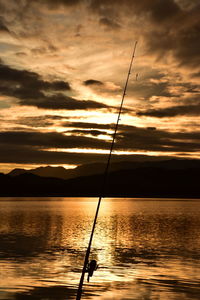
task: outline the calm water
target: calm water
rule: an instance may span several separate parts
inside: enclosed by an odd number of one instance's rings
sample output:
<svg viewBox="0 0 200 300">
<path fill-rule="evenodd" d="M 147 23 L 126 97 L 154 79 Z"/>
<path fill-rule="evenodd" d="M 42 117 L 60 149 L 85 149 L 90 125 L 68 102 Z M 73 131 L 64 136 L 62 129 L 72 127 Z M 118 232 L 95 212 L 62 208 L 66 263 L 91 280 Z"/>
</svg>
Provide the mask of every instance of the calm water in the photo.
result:
<svg viewBox="0 0 200 300">
<path fill-rule="evenodd" d="M 112 199 L 104 199 L 102 204 L 95 234 L 91 258 L 98 259 L 99 267 L 92 278 L 90 284 L 86 283 L 83 299 L 134 299 L 153 300 L 178 299 L 200 299 L 200 200 L 178 200 L 170 201 L 162 200 Z M 85 251 L 88 241 L 96 205 L 97 199 L 81 198 L 49 198 L 45 199 L 1 198 L 0 205 L 0 299 L 33 300 L 38 299 L 53 300 L 75 299 L 76 291 L 80 276 Z"/>
</svg>

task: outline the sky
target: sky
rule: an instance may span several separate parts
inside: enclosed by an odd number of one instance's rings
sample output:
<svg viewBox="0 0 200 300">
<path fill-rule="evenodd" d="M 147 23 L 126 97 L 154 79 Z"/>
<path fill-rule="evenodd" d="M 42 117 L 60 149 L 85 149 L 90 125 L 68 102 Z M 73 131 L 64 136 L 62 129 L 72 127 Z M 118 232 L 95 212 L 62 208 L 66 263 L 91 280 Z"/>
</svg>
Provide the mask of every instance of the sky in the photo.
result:
<svg viewBox="0 0 200 300">
<path fill-rule="evenodd" d="M 113 155 L 116 160 L 131 160 L 136 154 L 160 157 L 200 158 L 200 99 L 199 94 L 200 72 L 200 0 L 38 0 L 0 0 L 0 172 L 8 172 L 14 168 L 31 168 L 48 165 L 72 168 L 78 165 L 94 162 L 104 162 L 110 145 L 134 44 L 138 42 Z"/>
</svg>

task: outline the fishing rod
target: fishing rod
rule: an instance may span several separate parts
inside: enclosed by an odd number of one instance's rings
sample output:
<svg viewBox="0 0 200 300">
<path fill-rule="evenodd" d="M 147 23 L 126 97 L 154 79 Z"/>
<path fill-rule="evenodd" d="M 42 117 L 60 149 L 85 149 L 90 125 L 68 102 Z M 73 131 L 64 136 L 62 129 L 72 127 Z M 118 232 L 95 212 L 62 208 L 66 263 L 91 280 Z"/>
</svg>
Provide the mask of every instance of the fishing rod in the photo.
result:
<svg viewBox="0 0 200 300">
<path fill-rule="evenodd" d="M 101 201 L 104 196 L 109 167 L 113 149 L 115 141 L 119 123 L 123 105 L 124 100 L 126 93 L 127 88 L 130 75 L 136 50 L 137 42 L 137 40 L 134 45 L 133 53 L 132 53 L 130 65 L 128 71 L 127 77 L 123 91 L 121 103 L 119 108 L 117 121 L 116 123 L 112 141 L 109 153 L 107 162 L 104 173 L 103 178 L 102 186 L 98 202 L 94 219 L 91 233 L 88 245 L 85 256 L 82 272 L 77 293 L 76 300 L 80 300 L 82 295 L 82 290 L 84 281 L 85 273 L 87 272 L 87 268 L 89 261 L 90 252 L 94 233 L 97 220 Z"/>
</svg>

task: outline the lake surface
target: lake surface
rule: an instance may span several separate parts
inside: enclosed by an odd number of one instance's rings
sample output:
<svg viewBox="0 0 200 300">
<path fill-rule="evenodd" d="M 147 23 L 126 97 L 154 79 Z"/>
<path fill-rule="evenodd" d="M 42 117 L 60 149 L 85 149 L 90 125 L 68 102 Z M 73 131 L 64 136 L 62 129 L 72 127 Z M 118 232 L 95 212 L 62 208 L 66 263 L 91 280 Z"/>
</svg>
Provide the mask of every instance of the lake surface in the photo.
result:
<svg viewBox="0 0 200 300">
<path fill-rule="evenodd" d="M 95 299 L 104 300 L 115 299 L 160 300 L 200 299 L 200 200 L 177 200 L 169 201 L 161 199 L 103 199 L 94 238 L 91 255 L 91 259 L 97 259 L 99 268 L 91 279 L 90 283 L 85 283 L 82 299 Z M 82 198 L 0 198 L 0 300 L 35 300 L 40 299 L 53 300 L 75 299 L 85 252 L 88 242 L 94 215 L 96 208 L 97 199 Z"/>
</svg>

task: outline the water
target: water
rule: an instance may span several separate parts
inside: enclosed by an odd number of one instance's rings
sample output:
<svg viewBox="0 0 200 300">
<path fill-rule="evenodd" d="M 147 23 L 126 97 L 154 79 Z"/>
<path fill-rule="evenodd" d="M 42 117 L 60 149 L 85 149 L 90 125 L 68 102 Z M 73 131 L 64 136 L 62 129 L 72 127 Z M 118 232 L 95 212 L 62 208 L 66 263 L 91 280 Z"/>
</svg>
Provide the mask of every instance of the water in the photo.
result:
<svg viewBox="0 0 200 300">
<path fill-rule="evenodd" d="M 94 274 L 90 283 L 85 285 L 83 299 L 98 299 L 102 300 L 117 299 L 150 300 L 200 299 L 200 200 L 176 200 L 170 201 L 149 199 L 104 199 L 102 204 L 94 238 L 91 258 L 97 259 L 100 267 Z M 97 199 L 83 198 L 34 198 L 30 199 L 22 198 L 1 198 L 0 205 L 0 300 L 35 300 L 39 299 L 48 300 L 58 300 L 75 299 L 76 292 L 88 240 L 96 207 Z"/>
</svg>

